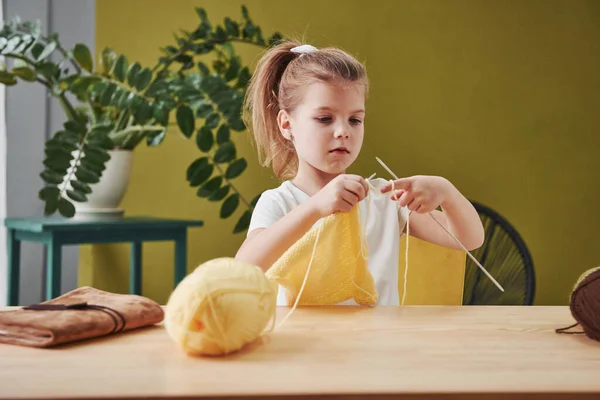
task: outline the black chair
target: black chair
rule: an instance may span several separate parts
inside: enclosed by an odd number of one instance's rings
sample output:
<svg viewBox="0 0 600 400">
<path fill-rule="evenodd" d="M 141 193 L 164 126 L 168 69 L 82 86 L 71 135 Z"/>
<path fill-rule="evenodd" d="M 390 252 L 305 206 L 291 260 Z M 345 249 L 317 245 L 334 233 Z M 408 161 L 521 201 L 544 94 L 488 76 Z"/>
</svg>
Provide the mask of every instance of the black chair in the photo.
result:
<svg viewBox="0 0 600 400">
<path fill-rule="evenodd" d="M 500 284 L 504 288 L 505 292 L 500 291 L 471 258 L 467 256 L 463 305 L 532 305 L 535 294 L 535 273 L 531 255 L 523 239 L 512 225 L 497 212 L 482 204 L 471 201 L 481 218 L 485 231 L 485 240 L 482 246 L 471 253 Z"/>
</svg>

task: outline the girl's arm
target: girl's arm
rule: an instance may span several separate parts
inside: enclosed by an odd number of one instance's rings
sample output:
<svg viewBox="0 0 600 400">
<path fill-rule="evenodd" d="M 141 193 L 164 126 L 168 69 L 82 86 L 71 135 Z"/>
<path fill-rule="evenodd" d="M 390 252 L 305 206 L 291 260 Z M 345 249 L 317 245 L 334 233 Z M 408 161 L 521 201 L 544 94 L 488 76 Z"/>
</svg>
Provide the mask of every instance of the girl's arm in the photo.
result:
<svg viewBox="0 0 600 400">
<path fill-rule="evenodd" d="M 454 185 L 444 178 L 432 176 L 417 176 L 409 178 L 400 179 L 394 182 L 394 188 L 399 189 L 396 193 L 401 206 L 407 206 L 411 210 L 409 222 L 409 234 L 420 239 L 436 244 L 450 248 L 463 250 L 458 243 L 427 214 L 431 212 L 436 219 L 441 223 L 470 251 L 480 247 L 484 240 L 484 229 L 480 218 L 470 201 L 463 196 Z M 387 184 L 381 191 L 385 193 L 391 191 L 391 185 Z M 443 211 L 435 210 L 439 205 Z"/>
<path fill-rule="evenodd" d="M 278 220 L 272 225 L 266 228 L 258 228 L 250 232 L 248 236 L 238 251 L 235 258 L 249 263 L 258 266 L 264 270 L 268 270 L 275 261 L 293 244 L 298 240 L 317 222 L 320 217 L 315 208 L 308 201 L 298 206 Z"/>
</svg>

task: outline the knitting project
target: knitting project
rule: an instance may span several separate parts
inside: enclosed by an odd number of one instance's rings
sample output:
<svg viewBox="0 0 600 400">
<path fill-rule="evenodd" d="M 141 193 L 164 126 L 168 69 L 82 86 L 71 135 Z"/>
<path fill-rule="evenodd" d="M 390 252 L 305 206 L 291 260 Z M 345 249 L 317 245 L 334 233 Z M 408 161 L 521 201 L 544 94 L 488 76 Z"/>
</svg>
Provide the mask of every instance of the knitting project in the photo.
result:
<svg viewBox="0 0 600 400">
<path fill-rule="evenodd" d="M 268 278 L 276 281 L 286 290 L 286 298 L 289 304 L 294 303 L 298 305 L 334 305 L 353 298 L 360 305 L 374 306 L 378 298 L 373 278 L 367 266 L 367 240 L 361 228 L 359 207 L 355 206 L 350 212 L 333 214 L 321 220 L 318 225 L 314 226 L 282 255 L 266 273 Z M 297 295 L 301 292 L 300 298 L 296 303 Z"/>
</svg>

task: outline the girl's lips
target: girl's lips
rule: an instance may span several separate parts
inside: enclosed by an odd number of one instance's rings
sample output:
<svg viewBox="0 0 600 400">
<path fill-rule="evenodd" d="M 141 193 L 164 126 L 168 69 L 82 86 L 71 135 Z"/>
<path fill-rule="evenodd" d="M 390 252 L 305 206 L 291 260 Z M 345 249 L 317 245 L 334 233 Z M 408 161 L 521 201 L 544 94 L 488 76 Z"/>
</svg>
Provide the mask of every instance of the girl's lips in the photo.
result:
<svg viewBox="0 0 600 400">
<path fill-rule="evenodd" d="M 339 147 L 329 151 L 331 152 L 329 153 L 335 153 L 339 154 L 348 153 L 346 154 L 350 153 L 348 149 L 344 147 Z"/>
</svg>

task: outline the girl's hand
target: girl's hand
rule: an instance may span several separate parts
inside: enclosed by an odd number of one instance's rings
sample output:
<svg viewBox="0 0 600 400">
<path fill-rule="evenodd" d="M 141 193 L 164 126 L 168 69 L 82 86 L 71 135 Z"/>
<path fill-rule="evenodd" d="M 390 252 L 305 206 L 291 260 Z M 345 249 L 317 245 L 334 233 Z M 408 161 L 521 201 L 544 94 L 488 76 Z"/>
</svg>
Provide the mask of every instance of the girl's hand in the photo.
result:
<svg viewBox="0 0 600 400">
<path fill-rule="evenodd" d="M 369 189 L 369 187 L 365 179 L 358 175 L 342 174 L 333 179 L 310 199 L 312 205 L 320 217 L 325 217 L 338 212 L 350 212 L 355 205 L 366 197 Z"/>
<path fill-rule="evenodd" d="M 409 210 L 423 214 L 434 210 L 445 202 L 451 192 L 452 184 L 444 178 L 436 176 L 413 176 L 411 177 L 399 179 L 394 181 L 394 192 L 392 193 L 392 184 L 390 183 L 381 188 L 381 193 L 391 192 L 391 199 L 398 199 L 401 207 L 408 206 Z"/>
</svg>

